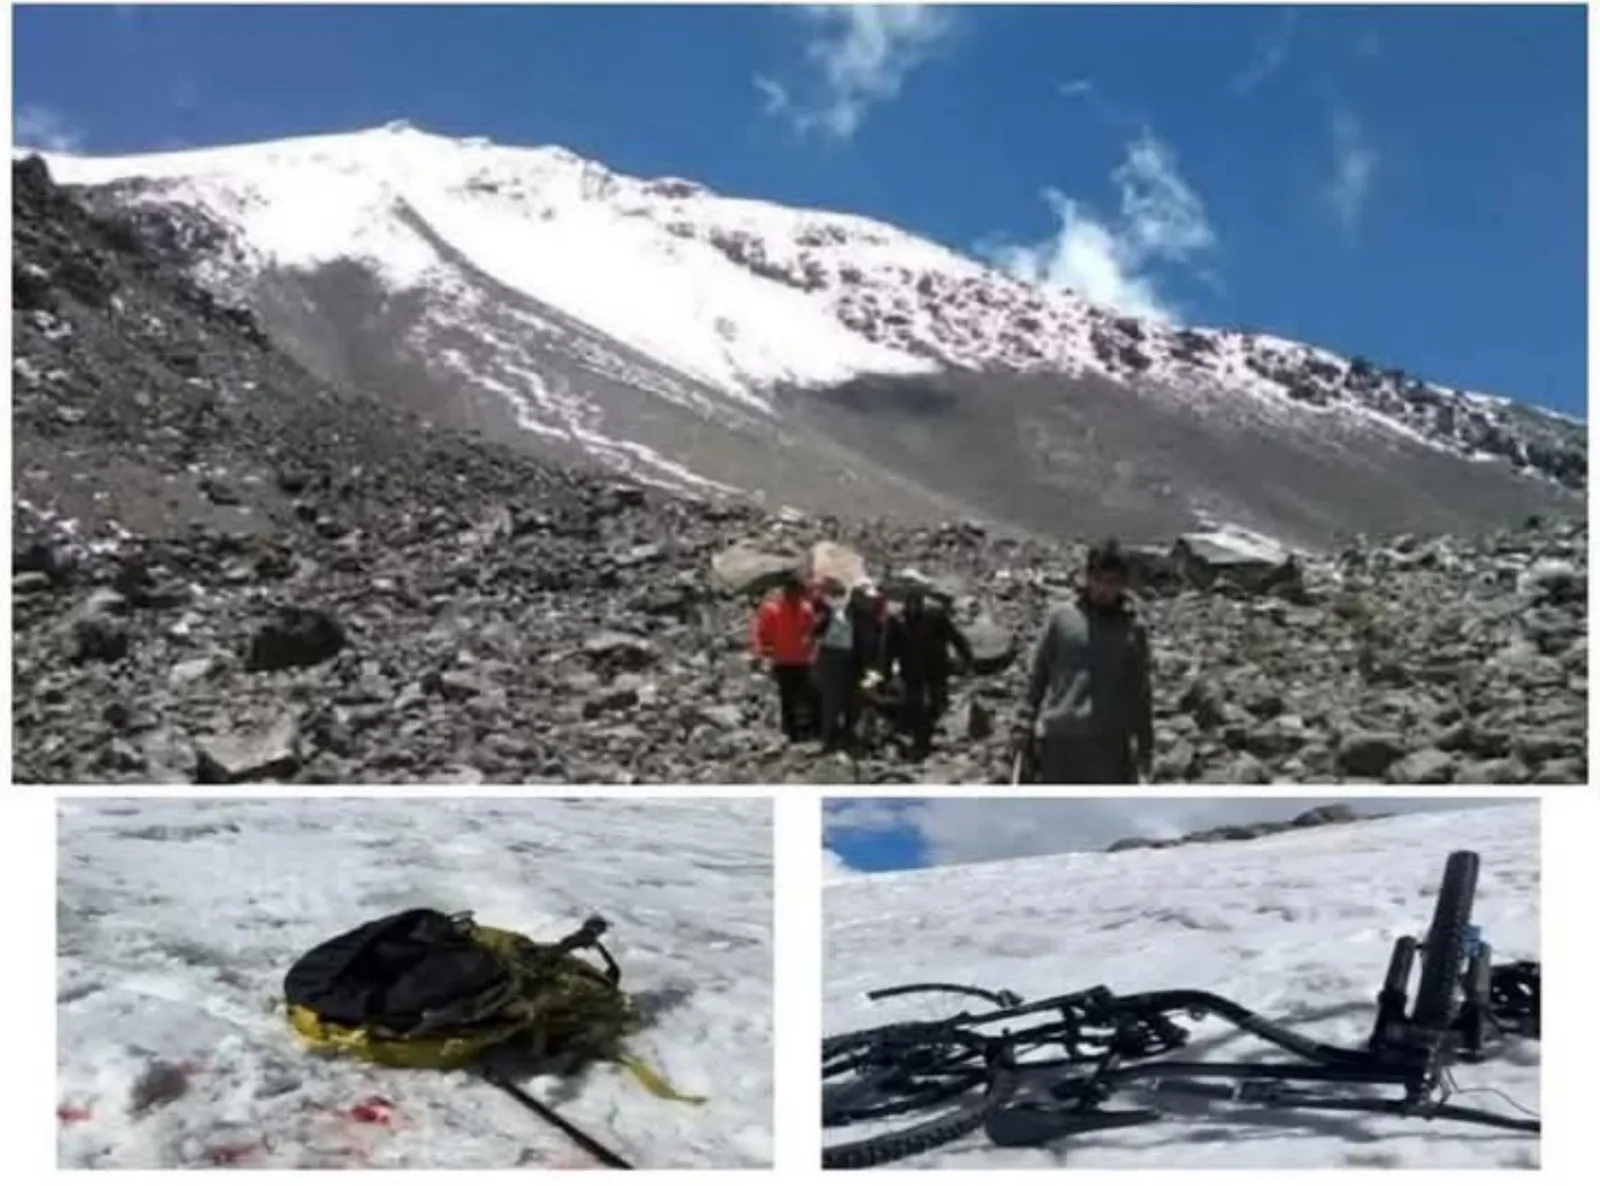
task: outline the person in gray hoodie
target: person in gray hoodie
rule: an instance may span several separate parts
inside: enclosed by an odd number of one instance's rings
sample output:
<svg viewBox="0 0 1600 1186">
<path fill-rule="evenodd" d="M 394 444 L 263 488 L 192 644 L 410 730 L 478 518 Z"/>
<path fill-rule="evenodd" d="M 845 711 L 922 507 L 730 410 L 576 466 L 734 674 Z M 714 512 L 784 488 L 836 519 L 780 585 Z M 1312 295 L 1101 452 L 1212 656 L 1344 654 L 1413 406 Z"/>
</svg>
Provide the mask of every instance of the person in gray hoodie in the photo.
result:
<svg viewBox="0 0 1600 1186">
<path fill-rule="evenodd" d="M 1082 586 L 1076 599 L 1053 610 L 1044 626 L 1034 652 L 1023 730 L 1025 747 L 1031 749 L 1030 782 L 1045 784 L 1133 784 L 1149 777 L 1153 760 L 1153 730 L 1150 658 L 1148 633 L 1127 596 L 1128 563 L 1116 540 L 1108 540 L 1091 549 Z"/>
</svg>

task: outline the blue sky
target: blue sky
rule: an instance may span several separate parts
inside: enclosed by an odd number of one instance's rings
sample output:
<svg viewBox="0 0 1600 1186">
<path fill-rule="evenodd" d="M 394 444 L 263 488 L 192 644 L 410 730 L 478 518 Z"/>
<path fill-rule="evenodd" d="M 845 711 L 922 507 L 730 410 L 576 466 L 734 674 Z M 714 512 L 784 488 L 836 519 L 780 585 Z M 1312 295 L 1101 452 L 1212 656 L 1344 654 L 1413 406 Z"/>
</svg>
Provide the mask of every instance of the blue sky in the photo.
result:
<svg viewBox="0 0 1600 1186">
<path fill-rule="evenodd" d="M 824 855 L 836 871 L 878 872 L 977 861 L 1079 851 L 1101 851 L 1123 837 L 1169 838 L 1221 824 L 1286 820 L 1329 800 L 1316 798 L 1174 798 L 1144 797 L 1016 799 L 989 795 L 952 798 L 838 798 L 824 800 Z M 1498 805 L 1519 800 L 1368 797 L 1349 801 L 1362 814 L 1400 814 Z"/>
<path fill-rule="evenodd" d="M 431 131 L 529 144 L 560 143 L 627 173 L 688 175 L 724 192 L 865 213 L 1118 305 L 1192 322 L 1268 329 L 1449 383 L 1499 392 L 1583 415 L 1586 372 L 1586 13 L 1581 6 L 1282 8 L 1271 7 L 829 8 L 173 7 L 14 8 L 17 140 L 96 153 L 124 153 L 360 128 L 404 117 Z"/>
</svg>

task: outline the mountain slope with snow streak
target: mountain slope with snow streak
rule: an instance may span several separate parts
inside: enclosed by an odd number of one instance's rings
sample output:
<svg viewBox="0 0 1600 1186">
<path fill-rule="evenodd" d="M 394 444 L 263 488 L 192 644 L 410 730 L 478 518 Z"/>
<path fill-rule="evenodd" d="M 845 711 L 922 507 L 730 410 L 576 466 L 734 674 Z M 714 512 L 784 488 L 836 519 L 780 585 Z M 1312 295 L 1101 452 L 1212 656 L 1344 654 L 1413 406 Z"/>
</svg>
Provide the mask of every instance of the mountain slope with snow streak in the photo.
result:
<svg viewBox="0 0 1600 1186">
<path fill-rule="evenodd" d="M 276 339 L 322 377 L 412 400 L 443 422 L 518 438 L 532 448 L 589 459 L 657 484 L 703 494 L 741 493 L 837 515 L 870 503 L 896 515 L 980 517 L 1058 535 L 1065 514 L 1092 530 L 1177 531 L 1220 519 L 1311 547 L 1326 543 L 1334 522 L 1352 531 L 1446 531 L 1492 519 L 1509 523 L 1572 499 L 1587 481 L 1583 425 L 1494 397 L 1453 390 L 1269 334 L 1179 327 L 1121 316 L 1066 291 L 1032 286 L 952 250 L 872 219 L 718 195 L 689 180 L 631 178 L 559 147 L 521 148 L 430 134 L 400 122 L 376 130 L 129 158 L 48 157 L 58 181 L 105 188 L 104 201 L 182 215 L 182 236 L 206 284 L 257 309 Z"/>
<path fill-rule="evenodd" d="M 1421 814 L 1311 829 L 1255 840 L 1111 854 L 1073 854 L 834 879 L 825 888 L 824 1034 L 837 1034 L 897 1019 L 928 1018 L 927 999 L 867 1003 L 868 990 L 922 980 L 1009 989 L 1035 999 L 1104 984 L 1120 994 L 1182 987 L 1213 991 L 1317 1039 L 1354 1047 L 1366 1042 L 1394 938 L 1425 933 L 1448 852 L 1476 850 L 1483 858 L 1474 916 L 1500 961 L 1539 957 L 1539 805 Z M 1467 1126 L 1383 1117 L 1297 1116 L 1290 1120 L 1196 1105 L 1157 1124 L 1072 1138 L 1046 1150 L 997 1149 L 978 1134 L 898 1166 L 905 1168 L 1091 1168 L 1532 1167 L 1540 1161 L 1538 1139 Z M 1539 1108 L 1539 1043 L 1517 1039 L 1489 1063 L 1455 1069 L 1460 1088 L 1485 1092 L 1458 1101 L 1493 1110 L 1511 1110 L 1491 1089 L 1536 1112 Z M 1272 1060 L 1279 1052 L 1210 1019 L 1193 1027 L 1188 1056 L 1217 1061 Z M 1111 1105 L 1138 1101 L 1131 1091 Z"/>
<path fill-rule="evenodd" d="M 126 800 L 78 799 L 60 806 L 58 878 L 58 1150 L 62 1167 L 467 1168 L 590 1166 L 593 1160 L 529 1111 L 465 1072 L 395 1070 L 308 1055 L 281 1016 L 282 977 L 304 950 L 374 917 L 417 906 L 474 911 L 479 920 L 552 941 L 597 911 L 613 924 L 606 941 L 650 1020 L 630 1048 L 682 1091 L 710 1097 L 703 1106 L 657 1100 L 621 1069 L 603 1064 L 574 1079 L 530 1078 L 524 1088 L 644 1168 L 764 1166 L 772 1162 L 772 852 L 770 803 L 754 800 Z"/>
<path fill-rule="evenodd" d="M 823 384 L 860 374 L 932 370 L 932 364 L 851 331 L 805 289 L 763 273 L 793 265 L 805 276 L 810 258 L 767 262 L 768 247 L 817 239 L 817 259 L 864 252 L 877 270 L 960 265 L 959 257 L 868 220 L 791 210 L 768 203 L 716 197 L 690 181 L 628 178 L 561 148 L 516 148 L 430 135 L 403 124 L 372 131 L 131 158 L 48 158 L 58 179 L 71 184 L 106 184 L 136 177 L 156 182 L 166 197 L 200 206 L 235 233 L 245 267 L 304 270 L 351 258 L 367 265 L 394 291 L 426 286 L 445 271 L 441 256 L 453 249 L 501 284 L 568 314 L 690 378 L 755 401 L 773 383 Z"/>
</svg>

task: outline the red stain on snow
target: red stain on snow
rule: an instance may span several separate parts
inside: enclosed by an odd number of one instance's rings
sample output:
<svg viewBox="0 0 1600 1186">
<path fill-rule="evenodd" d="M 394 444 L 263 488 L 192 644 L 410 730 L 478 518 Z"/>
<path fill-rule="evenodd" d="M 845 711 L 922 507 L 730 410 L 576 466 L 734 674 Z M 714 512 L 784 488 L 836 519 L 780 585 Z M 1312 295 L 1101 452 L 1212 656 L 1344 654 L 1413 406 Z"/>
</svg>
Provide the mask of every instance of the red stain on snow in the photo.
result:
<svg viewBox="0 0 1600 1186">
<path fill-rule="evenodd" d="M 355 1121 L 366 1124 L 374 1124 L 386 1127 L 391 1127 L 393 1120 L 392 1110 L 394 1106 L 392 1102 L 380 1096 L 372 1096 L 349 1109 L 348 1114 Z"/>
<path fill-rule="evenodd" d="M 64 1104 L 57 1107 L 58 1121 L 65 1124 L 77 1123 L 87 1121 L 92 1118 L 92 1111 L 85 1107 Z"/>
</svg>

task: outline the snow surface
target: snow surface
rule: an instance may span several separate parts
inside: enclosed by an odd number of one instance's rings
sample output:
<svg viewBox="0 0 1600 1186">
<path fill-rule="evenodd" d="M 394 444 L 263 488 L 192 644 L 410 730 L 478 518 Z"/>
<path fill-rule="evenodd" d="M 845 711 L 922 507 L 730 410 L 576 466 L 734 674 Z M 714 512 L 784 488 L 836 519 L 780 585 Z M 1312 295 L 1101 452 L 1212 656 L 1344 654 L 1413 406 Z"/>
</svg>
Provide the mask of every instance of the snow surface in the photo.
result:
<svg viewBox="0 0 1600 1186">
<path fill-rule="evenodd" d="M 573 1080 L 531 1078 L 525 1089 L 645 1168 L 769 1166 L 772 1158 L 772 846 L 768 801 L 369 799 L 67 800 L 60 805 L 58 880 L 58 1163 L 63 1167 L 467 1168 L 593 1166 L 593 1159 L 540 1119 L 468 1072 L 405 1071 L 310 1056 L 282 1018 L 281 978 L 304 950 L 370 919 L 415 906 L 474 911 L 479 921 L 554 940 L 597 911 L 613 924 L 607 940 L 629 988 L 655 1017 L 630 1048 L 683 1092 L 710 1097 L 700 1106 L 656 1099 L 620 1068 L 604 1064 Z"/>
<path fill-rule="evenodd" d="M 561 148 L 514 148 L 433 135 L 408 127 L 391 126 L 375 131 L 297 138 L 269 143 L 118 158 L 46 156 L 53 174 L 64 183 L 94 185 L 139 178 L 170 182 L 167 197 L 198 205 L 235 230 L 270 263 L 287 268 L 311 268 L 348 257 L 365 261 L 397 289 L 425 285 L 440 267 L 439 251 L 404 217 L 408 209 L 482 272 L 687 374 L 765 408 L 760 390 L 778 382 L 826 384 L 864 372 L 917 373 L 934 369 L 927 360 L 873 344 L 841 325 L 824 302 L 734 264 L 707 238 L 674 236 L 662 225 L 683 219 L 686 205 L 732 228 L 793 236 L 806 213 L 767 203 L 713 197 L 704 191 L 623 177 Z"/>
<path fill-rule="evenodd" d="M 1483 858 L 1474 916 L 1499 961 L 1539 957 L 1539 823 L 1537 802 L 1321 827 L 1255 840 L 1105 854 L 1071 854 L 884 874 L 859 874 L 826 884 L 824 1033 L 832 1035 L 895 1020 L 924 1019 L 971 1005 L 949 995 L 868 1003 L 868 990 L 927 979 L 1007 989 L 1035 998 L 1103 985 L 1122 993 L 1178 988 L 1209 989 L 1320 1040 L 1359 1048 L 1370 1034 L 1374 1003 L 1395 937 L 1426 932 L 1447 853 L 1471 848 Z M 1539 1162 L 1538 1138 L 1463 1125 L 1339 1114 L 1268 1114 L 1184 1101 L 1170 1121 L 1074 1138 L 1051 1149 L 998 1149 L 978 1133 L 897 1168 L 1535 1167 Z M 1462 1104 L 1516 1114 L 1493 1090 L 1536 1112 L 1539 1108 L 1539 1043 L 1518 1040 L 1491 1062 L 1455 1069 Z M 1187 1056 L 1218 1061 L 1274 1059 L 1280 1052 L 1213 1020 L 1194 1025 Z M 1114 1103 L 1134 1103 L 1131 1091 Z"/>
</svg>

